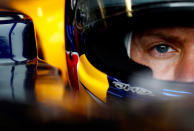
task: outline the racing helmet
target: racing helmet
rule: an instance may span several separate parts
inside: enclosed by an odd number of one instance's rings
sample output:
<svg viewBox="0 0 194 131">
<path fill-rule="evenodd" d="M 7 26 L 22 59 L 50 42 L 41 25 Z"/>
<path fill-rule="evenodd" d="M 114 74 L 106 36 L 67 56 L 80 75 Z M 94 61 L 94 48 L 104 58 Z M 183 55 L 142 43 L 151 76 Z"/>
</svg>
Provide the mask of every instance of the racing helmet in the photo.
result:
<svg viewBox="0 0 194 131">
<path fill-rule="evenodd" d="M 135 62 L 130 56 L 131 48 L 130 50 L 133 34 L 136 32 L 140 32 L 150 28 L 178 26 L 192 26 L 194 19 L 192 16 L 194 12 L 194 1 L 190 0 L 111 0 L 72 0 L 66 1 L 65 14 L 65 29 L 66 51 L 67 62 L 70 84 L 73 89 L 80 90 L 80 88 L 84 88 L 96 101 L 107 102 L 110 98 L 115 97 L 120 99 L 129 98 L 142 99 L 146 100 L 155 99 L 167 100 L 173 98 L 180 98 L 190 96 L 194 93 L 194 87 L 193 82 L 183 82 L 179 81 L 155 79 L 153 76 L 153 71 L 151 68 L 140 63 Z"/>
</svg>

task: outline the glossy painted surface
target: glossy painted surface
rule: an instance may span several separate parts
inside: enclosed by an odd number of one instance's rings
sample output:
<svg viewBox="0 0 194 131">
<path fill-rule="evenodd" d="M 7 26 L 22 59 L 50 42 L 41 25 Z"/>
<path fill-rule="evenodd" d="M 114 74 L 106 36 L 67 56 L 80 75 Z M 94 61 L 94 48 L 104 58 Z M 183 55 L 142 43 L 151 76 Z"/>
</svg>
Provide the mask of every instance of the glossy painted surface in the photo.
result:
<svg viewBox="0 0 194 131">
<path fill-rule="evenodd" d="M 80 83 L 84 85 L 87 89 L 88 90 L 101 100 L 104 102 L 106 102 L 107 98 L 107 91 L 109 87 L 108 78 L 107 80 L 107 75 L 105 73 L 101 72 L 98 70 L 93 66 L 91 64 L 87 59 L 85 55 L 82 55 L 80 58 L 79 68 L 78 69 L 79 73 L 79 77 Z"/>
<path fill-rule="evenodd" d="M 0 31 L 1 29 L 0 36 L 0 98 L 2 99 L 6 99 L 24 101 L 28 100 L 28 97 L 30 97 L 33 95 L 28 95 L 26 91 L 30 90 L 34 85 L 33 76 L 36 71 L 36 65 L 30 64 L 31 63 L 36 63 L 37 59 L 36 43 L 34 32 L 34 29 L 32 21 L 26 16 L 22 14 L 17 13 L 5 12 L 0 12 Z"/>
<path fill-rule="evenodd" d="M 35 59 L 37 57 L 36 46 L 36 42 L 34 34 L 34 27 L 32 21 L 29 19 L 23 20 L 18 16 L 25 17 L 20 14 L 15 14 L 15 16 L 12 14 L 1 12 L 0 13 L 0 31 L 1 29 L 0 36 L 0 63 L 18 63 L 23 62 L 29 60 Z"/>
<path fill-rule="evenodd" d="M 45 60 L 48 63 L 60 69 L 62 74 L 62 77 L 66 84 L 67 86 L 68 80 L 68 76 L 66 62 L 65 54 L 64 27 L 64 6 L 65 0 L 13 0 L 0 0 L 0 8 L 6 8 L 6 9 L 24 13 L 28 15 L 33 21 L 36 32 L 37 40 L 37 46 L 39 50 L 39 56 Z"/>
<path fill-rule="evenodd" d="M 31 19 L 25 15 L 18 13 L 1 11 L 0 14 L 0 72 L 0 100 L 10 100 L 23 102 L 34 101 L 39 98 L 37 94 L 35 89 L 40 89 L 38 88 L 40 85 L 49 86 L 56 86 L 60 83 L 59 85 L 63 87 L 63 83 L 59 74 L 59 70 L 51 66 L 45 62 L 40 61 L 37 56 L 36 39 L 33 23 Z M 55 84 L 46 84 L 53 80 Z M 39 76 L 46 76 L 40 78 L 41 82 L 39 82 Z M 42 78 L 48 78 L 45 80 Z M 61 80 L 60 82 L 57 80 Z"/>
<path fill-rule="evenodd" d="M 79 90 L 79 86 L 78 75 L 78 69 L 79 55 L 77 53 L 71 52 L 66 52 L 67 66 L 68 67 L 67 70 L 68 68 L 69 79 L 71 82 L 71 87 L 75 89 L 75 90 Z"/>
</svg>

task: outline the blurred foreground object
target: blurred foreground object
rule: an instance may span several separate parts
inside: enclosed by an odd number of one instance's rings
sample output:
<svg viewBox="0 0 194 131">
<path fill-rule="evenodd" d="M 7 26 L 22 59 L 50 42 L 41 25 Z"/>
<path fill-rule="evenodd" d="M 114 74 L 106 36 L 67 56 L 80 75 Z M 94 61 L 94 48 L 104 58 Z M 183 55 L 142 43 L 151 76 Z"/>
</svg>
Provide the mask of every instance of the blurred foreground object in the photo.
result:
<svg viewBox="0 0 194 131">
<path fill-rule="evenodd" d="M 63 80 L 66 84 L 68 81 L 68 76 L 66 66 L 65 50 L 64 31 L 64 4 L 65 0 L 56 0 L 58 1 L 52 0 L 0 0 L 0 7 L 6 8 L 10 10 L 17 10 L 15 11 L 21 12 L 28 15 L 28 16 L 32 18 L 36 32 L 37 40 L 38 44 L 37 45 L 39 53 L 40 58 L 45 60 L 48 63 L 52 65 L 61 70 Z"/>
</svg>

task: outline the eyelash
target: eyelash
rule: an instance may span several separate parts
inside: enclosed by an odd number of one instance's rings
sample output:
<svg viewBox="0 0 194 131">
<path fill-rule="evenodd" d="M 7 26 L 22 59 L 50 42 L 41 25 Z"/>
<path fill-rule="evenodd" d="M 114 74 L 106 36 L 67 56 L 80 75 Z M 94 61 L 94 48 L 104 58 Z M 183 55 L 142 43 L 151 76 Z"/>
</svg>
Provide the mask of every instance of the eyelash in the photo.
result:
<svg viewBox="0 0 194 131">
<path fill-rule="evenodd" d="M 176 53 L 176 49 L 174 49 L 171 45 L 164 43 L 159 43 L 155 45 L 153 45 L 150 49 L 149 47 L 149 51 L 151 55 L 152 56 L 156 57 L 159 58 L 157 57 L 164 58 L 171 56 L 175 51 Z M 162 50 L 160 53 L 158 48 L 157 50 L 157 47 L 162 47 L 160 46 L 165 46 L 165 49 L 167 47 L 166 51 L 163 52 L 165 53 L 162 53 Z"/>
</svg>

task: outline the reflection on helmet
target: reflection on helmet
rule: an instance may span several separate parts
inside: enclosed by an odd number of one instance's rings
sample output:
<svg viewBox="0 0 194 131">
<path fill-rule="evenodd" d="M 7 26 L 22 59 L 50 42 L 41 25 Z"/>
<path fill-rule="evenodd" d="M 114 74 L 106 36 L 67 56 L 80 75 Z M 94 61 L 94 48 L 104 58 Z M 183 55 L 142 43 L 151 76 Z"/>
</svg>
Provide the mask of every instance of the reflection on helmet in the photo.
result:
<svg viewBox="0 0 194 131">
<path fill-rule="evenodd" d="M 71 76 L 71 81 L 74 89 L 85 88 L 93 97 L 105 102 L 111 97 L 126 98 L 134 98 L 147 100 L 154 99 L 160 99 L 164 100 L 174 98 L 181 98 L 184 96 L 190 96 L 194 93 L 193 84 L 194 78 L 192 74 L 188 76 L 188 73 L 171 73 L 172 79 L 168 79 L 168 73 L 170 74 L 167 67 L 163 70 L 165 64 L 164 61 L 171 61 L 171 59 L 176 57 L 177 61 L 173 62 L 169 62 L 168 67 L 175 67 L 175 63 L 178 70 L 181 70 L 184 65 L 182 62 L 185 50 L 187 46 L 183 47 L 183 42 L 173 39 L 176 35 L 181 33 L 176 30 L 181 29 L 186 33 L 194 33 L 193 26 L 194 19 L 190 16 L 193 15 L 194 2 L 192 0 L 188 1 L 180 0 L 147 0 L 142 1 L 134 0 L 130 1 L 126 0 L 96 0 L 92 1 L 88 0 L 75 0 L 70 2 L 66 0 L 66 52 L 78 53 L 79 61 L 70 55 L 66 55 L 72 59 L 68 63 L 76 62 L 76 66 L 73 67 L 74 75 L 73 74 L 70 65 L 68 70 Z M 190 80 L 183 80 L 175 79 L 175 74 L 179 76 L 185 74 L 184 79 L 188 78 Z M 162 74 L 166 77 L 155 77 L 155 74 Z M 158 63 L 148 59 L 153 57 Z M 167 28 L 164 36 L 161 32 Z M 186 41 L 186 36 L 182 39 Z M 189 37 L 190 42 L 192 42 L 191 37 Z M 159 69 L 161 73 L 156 73 Z M 149 35 L 153 35 L 151 39 Z M 172 35 L 169 37 L 168 33 Z M 139 44 L 134 45 L 135 42 Z M 191 66 L 188 70 L 193 68 Z M 192 56 L 190 55 L 190 61 Z"/>
</svg>

